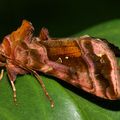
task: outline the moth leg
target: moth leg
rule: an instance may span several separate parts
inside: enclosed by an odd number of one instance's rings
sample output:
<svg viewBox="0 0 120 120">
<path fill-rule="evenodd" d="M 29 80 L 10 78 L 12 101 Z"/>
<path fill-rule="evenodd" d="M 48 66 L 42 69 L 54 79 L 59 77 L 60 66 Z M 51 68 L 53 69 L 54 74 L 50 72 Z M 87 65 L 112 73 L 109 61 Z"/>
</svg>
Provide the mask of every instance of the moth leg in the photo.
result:
<svg viewBox="0 0 120 120">
<path fill-rule="evenodd" d="M 2 80 L 4 73 L 4 69 L 2 69 L 0 75 L 0 80 Z"/>
<path fill-rule="evenodd" d="M 51 97 L 50 97 L 48 92 L 47 91 L 43 82 L 39 75 L 38 76 L 37 72 L 33 71 L 35 77 L 36 77 L 40 84 L 46 96 L 50 102 L 51 104 L 52 109 L 54 106 L 54 102 Z"/>
<path fill-rule="evenodd" d="M 14 82 L 16 78 L 17 73 L 16 72 L 15 70 L 17 69 L 14 67 L 15 66 L 10 63 L 8 64 L 6 64 L 7 73 L 10 81 L 13 93 L 13 99 L 16 105 L 17 98 L 16 100 L 16 90 Z"/>
<path fill-rule="evenodd" d="M 14 83 L 15 82 L 10 80 L 13 92 L 13 98 L 15 103 L 17 100 L 17 99 L 16 96 L 17 98 L 16 92 L 16 88 Z"/>
</svg>

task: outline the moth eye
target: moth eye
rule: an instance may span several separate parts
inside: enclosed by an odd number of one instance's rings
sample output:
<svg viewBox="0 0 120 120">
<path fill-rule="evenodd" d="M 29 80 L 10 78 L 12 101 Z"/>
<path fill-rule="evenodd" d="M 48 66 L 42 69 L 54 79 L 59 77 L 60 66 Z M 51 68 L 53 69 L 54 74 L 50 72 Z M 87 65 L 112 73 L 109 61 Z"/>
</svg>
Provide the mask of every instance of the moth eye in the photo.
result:
<svg viewBox="0 0 120 120">
<path fill-rule="evenodd" d="M 62 58 L 59 57 L 57 61 L 55 62 L 60 63 L 62 63 L 62 61 L 63 63 Z"/>
</svg>

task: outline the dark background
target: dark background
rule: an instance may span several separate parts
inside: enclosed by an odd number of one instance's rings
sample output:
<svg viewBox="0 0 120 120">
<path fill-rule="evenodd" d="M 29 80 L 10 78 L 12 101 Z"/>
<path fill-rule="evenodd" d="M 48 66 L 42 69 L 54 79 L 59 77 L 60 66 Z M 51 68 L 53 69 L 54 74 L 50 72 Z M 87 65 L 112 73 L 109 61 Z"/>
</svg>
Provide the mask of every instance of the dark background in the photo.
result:
<svg viewBox="0 0 120 120">
<path fill-rule="evenodd" d="M 21 23 L 23 19 L 26 19 L 32 22 L 34 27 L 35 27 L 35 34 L 39 33 L 41 27 L 44 26 L 48 28 L 51 34 L 51 36 L 58 37 L 64 37 L 69 36 L 87 28 L 100 23 L 104 21 L 108 21 L 112 19 L 115 19 L 120 17 L 120 4 L 119 0 L 1 0 L 0 3 L 0 39 L 2 40 L 3 37 L 11 32 L 17 28 Z"/>
</svg>

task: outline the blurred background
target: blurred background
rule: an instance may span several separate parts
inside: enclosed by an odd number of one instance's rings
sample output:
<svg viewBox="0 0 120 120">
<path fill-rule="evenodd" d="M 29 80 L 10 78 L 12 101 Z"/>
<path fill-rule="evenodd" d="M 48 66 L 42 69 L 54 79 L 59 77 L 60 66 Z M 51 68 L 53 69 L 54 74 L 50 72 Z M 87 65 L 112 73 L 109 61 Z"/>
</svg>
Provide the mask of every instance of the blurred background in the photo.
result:
<svg viewBox="0 0 120 120">
<path fill-rule="evenodd" d="M 35 34 L 37 35 L 39 32 L 41 27 L 46 27 L 49 29 L 50 33 L 51 36 L 60 37 L 66 37 L 79 32 L 85 29 L 100 23 L 114 19 L 116 19 L 120 18 L 120 4 L 119 0 L 1 0 L 0 3 L 0 41 L 6 35 L 10 33 L 18 27 L 19 27 L 23 19 L 26 19 L 32 22 L 32 23 L 35 28 Z"/>
</svg>

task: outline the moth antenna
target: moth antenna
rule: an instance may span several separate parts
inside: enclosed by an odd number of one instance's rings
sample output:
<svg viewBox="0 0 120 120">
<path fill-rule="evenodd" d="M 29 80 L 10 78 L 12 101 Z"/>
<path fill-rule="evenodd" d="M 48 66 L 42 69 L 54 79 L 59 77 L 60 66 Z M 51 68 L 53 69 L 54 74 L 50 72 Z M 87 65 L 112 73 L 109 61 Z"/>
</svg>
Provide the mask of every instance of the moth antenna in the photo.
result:
<svg viewBox="0 0 120 120">
<path fill-rule="evenodd" d="M 0 80 L 2 80 L 4 73 L 4 69 L 2 69 L 0 75 Z"/>
<path fill-rule="evenodd" d="M 37 72 L 32 70 L 33 73 L 35 77 L 36 77 L 40 84 L 46 96 L 50 102 L 51 104 L 52 109 L 54 106 L 54 102 L 50 96 L 49 97 L 49 93 L 48 93 L 42 80 L 38 74 Z"/>
<path fill-rule="evenodd" d="M 9 81 L 11 82 L 11 84 L 13 92 L 13 97 L 15 104 L 17 100 L 16 89 L 16 88 L 13 81 Z"/>
</svg>

